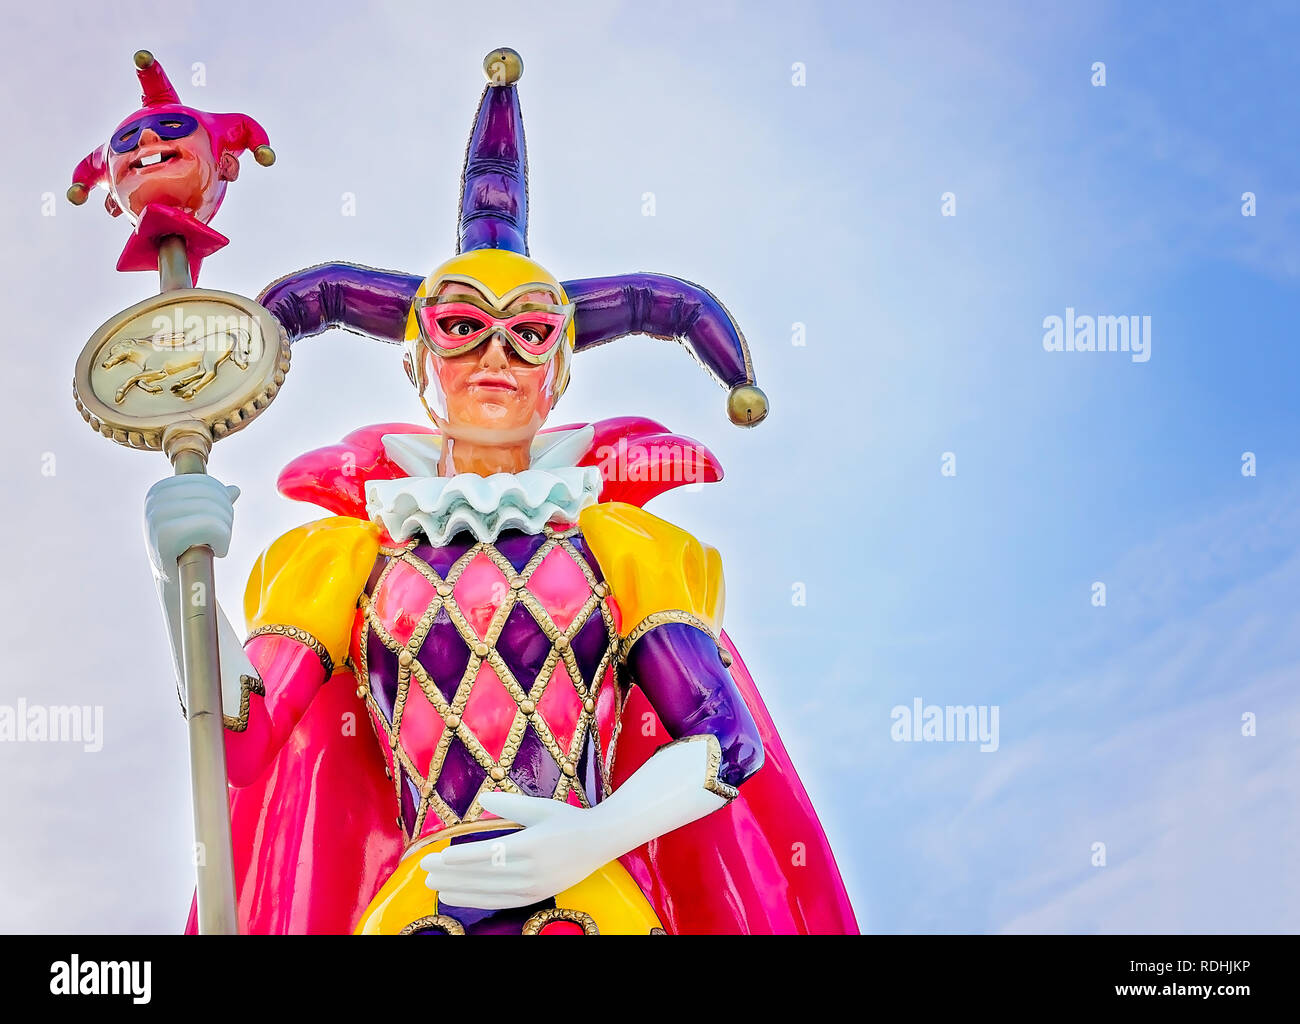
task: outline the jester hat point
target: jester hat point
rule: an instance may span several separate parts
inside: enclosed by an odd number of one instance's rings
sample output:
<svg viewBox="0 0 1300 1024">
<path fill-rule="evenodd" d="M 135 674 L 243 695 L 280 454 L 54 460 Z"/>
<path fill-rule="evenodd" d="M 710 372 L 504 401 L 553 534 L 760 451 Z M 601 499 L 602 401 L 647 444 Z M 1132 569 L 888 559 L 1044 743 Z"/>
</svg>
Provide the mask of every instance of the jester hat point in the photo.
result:
<svg viewBox="0 0 1300 1024">
<path fill-rule="evenodd" d="M 145 114 L 161 115 L 176 114 L 192 118 L 206 131 L 212 146 L 214 159 L 218 161 L 227 153 L 237 157 L 247 150 L 252 150 L 258 163 L 268 167 L 276 160 L 266 132 L 255 120 L 242 113 L 209 113 L 183 104 L 161 65 L 148 50 L 135 52 L 134 63 L 142 91 L 141 108 L 121 121 L 110 136 L 111 140 Z M 68 200 L 77 205 L 83 205 L 93 187 L 108 184 L 107 144 L 98 147 L 81 160 L 73 172 L 73 182 L 67 192 Z"/>
<path fill-rule="evenodd" d="M 487 78 L 466 149 L 458 213 L 457 254 L 424 277 L 342 263 L 324 264 L 294 273 L 269 285 L 260 298 L 295 340 L 338 326 L 406 347 L 406 372 L 420 388 L 420 334 L 415 312 L 417 302 L 431 296 L 448 277 L 471 278 L 498 299 L 534 283 L 554 290 L 559 304 L 574 307 L 560 352 L 557 396 L 567 381 L 571 354 L 638 333 L 680 342 L 704 369 L 728 390 L 727 414 L 739 426 L 754 426 L 768 414 L 767 398 L 757 386 L 748 346 L 734 319 L 711 292 L 696 284 L 669 275 L 644 273 L 561 281 L 529 256 L 527 153 L 518 90 L 524 63 L 517 52 L 504 46 L 489 53 L 482 62 Z"/>
</svg>

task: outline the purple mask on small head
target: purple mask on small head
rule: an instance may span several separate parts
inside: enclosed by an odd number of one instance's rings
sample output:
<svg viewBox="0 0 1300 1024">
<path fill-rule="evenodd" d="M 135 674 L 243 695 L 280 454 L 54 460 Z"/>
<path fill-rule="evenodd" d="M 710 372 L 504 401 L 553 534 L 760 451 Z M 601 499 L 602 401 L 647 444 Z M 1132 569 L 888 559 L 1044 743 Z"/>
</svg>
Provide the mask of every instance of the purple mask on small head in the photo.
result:
<svg viewBox="0 0 1300 1024">
<path fill-rule="evenodd" d="M 172 140 L 187 137 L 198 127 L 198 120 L 190 115 L 177 112 L 148 113 L 130 122 L 115 132 L 110 141 L 110 147 L 115 153 L 122 154 L 130 152 L 137 148 L 143 130 L 148 127 L 163 140 Z"/>
</svg>

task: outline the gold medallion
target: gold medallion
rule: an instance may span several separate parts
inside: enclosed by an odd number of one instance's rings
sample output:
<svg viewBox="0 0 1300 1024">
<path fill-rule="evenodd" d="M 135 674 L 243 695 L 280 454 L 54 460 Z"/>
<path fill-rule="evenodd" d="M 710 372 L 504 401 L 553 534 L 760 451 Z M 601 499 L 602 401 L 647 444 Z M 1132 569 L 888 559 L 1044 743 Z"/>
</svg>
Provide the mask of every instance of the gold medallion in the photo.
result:
<svg viewBox="0 0 1300 1024">
<path fill-rule="evenodd" d="M 270 404 L 291 365 L 288 336 L 271 314 L 259 304 L 238 294 L 206 289 L 179 289 L 155 295 L 113 316 L 96 331 L 77 360 L 73 391 L 82 417 L 99 433 L 129 447 L 161 451 L 164 429 L 181 423 L 199 421 L 215 440 L 242 428 Z"/>
</svg>

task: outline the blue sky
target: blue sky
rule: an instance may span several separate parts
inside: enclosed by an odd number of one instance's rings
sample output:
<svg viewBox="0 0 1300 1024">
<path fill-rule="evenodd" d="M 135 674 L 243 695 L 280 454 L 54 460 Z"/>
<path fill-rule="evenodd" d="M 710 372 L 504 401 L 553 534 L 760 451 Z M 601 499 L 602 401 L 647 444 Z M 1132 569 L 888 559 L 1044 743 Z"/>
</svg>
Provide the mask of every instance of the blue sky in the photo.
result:
<svg viewBox="0 0 1300 1024">
<path fill-rule="evenodd" d="M 215 223 L 234 243 L 205 266 L 203 284 L 252 294 L 283 273 L 334 257 L 425 274 L 451 252 L 460 161 L 489 48 L 510 44 L 524 55 L 534 255 L 562 279 L 645 268 L 698 280 L 720 296 L 744 327 L 774 413 L 753 432 L 726 424 L 722 392 L 671 346 L 641 338 L 578 359 L 560 421 L 641 412 L 710 443 L 728 471 L 721 485 L 665 496 L 650 507 L 721 549 L 728 572 L 728 621 L 823 816 L 865 930 L 882 931 L 1293 931 L 1299 928 L 1300 534 L 1295 305 L 1300 271 L 1297 15 L 1285 5 L 815 4 L 566 5 L 543 19 L 505 3 L 465 26 L 433 4 L 325 5 L 300 24 L 285 4 L 108 4 L 75 22 L 52 8 L 18 13 L 0 72 L 10 95 L 31 95 L 41 69 L 56 68 L 36 104 L 11 104 L 2 115 L 27 154 L 2 172 L 13 369 L 6 471 L 3 610 L 12 670 L 0 679 L 0 699 L 105 705 L 105 750 L 2 744 L 0 929 L 172 930 L 182 923 L 191 885 L 185 744 L 138 526 L 144 490 L 166 470 L 161 459 L 108 446 L 78 420 L 66 386 L 77 350 L 102 319 L 152 290 L 148 276 L 113 273 L 124 230 L 92 204 L 42 217 L 42 194 L 63 195 L 73 165 L 136 101 L 130 53 L 149 46 L 195 105 L 252 113 L 267 127 L 280 158 L 272 170 L 246 164 Z M 277 534 L 315 516 L 273 494 L 282 463 L 363 423 L 421 417 L 394 350 L 341 333 L 303 343 L 285 390 L 260 423 L 216 449 L 212 472 L 242 488 L 232 552 L 217 570 L 223 602 L 234 607 L 250 562 Z M 1000 747 L 891 741 L 891 707 L 923 702 L 1000 707 Z M 1043 318 L 1079 313 L 1152 317 L 1152 357 L 1043 351 Z M 208 84 L 187 89 L 185 67 L 203 61 Z M 1244 451 L 1257 453 L 1258 476 L 1241 476 Z M 1091 86 L 1093 61 L 1106 62 L 1106 87 Z M 1093 581 L 1107 584 L 1106 607 L 1090 604 Z M 955 193 L 957 216 L 940 216 L 942 193 Z M 1257 216 L 1240 216 L 1245 191 L 1257 194 Z M 1091 866 L 1093 843 L 1106 843 L 1107 865 Z M 940 475 L 942 453 L 956 455 L 956 476 Z M 1244 712 L 1256 715 L 1257 736 L 1240 735 Z M 355 195 L 356 217 L 340 215 L 342 193 Z"/>
</svg>

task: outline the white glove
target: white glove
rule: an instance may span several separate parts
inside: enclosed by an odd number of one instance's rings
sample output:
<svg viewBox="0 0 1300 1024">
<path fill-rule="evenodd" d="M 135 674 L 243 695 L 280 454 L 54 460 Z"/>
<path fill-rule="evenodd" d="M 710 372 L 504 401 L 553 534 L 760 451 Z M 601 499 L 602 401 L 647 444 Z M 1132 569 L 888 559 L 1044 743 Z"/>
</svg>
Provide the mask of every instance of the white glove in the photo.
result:
<svg viewBox="0 0 1300 1024">
<path fill-rule="evenodd" d="M 239 488 L 225 485 L 208 474 L 187 474 L 165 478 L 155 483 L 146 494 L 144 527 L 147 551 L 156 576 L 166 582 L 175 579 L 177 560 L 190 546 L 204 545 L 210 547 L 215 557 L 224 557 L 229 549 L 233 523 L 233 504 L 240 493 Z"/>
<path fill-rule="evenodd" d="M 178 693 L 185 707 L 180 624 L 180 596 L 177 559 L 191 546 L 208 546 L 216 557 L 224 557 L 229 549 L 233 523 L 233 504 L 240 493 L 239 488 L 225 485 L 208 474 L 187 474 L 165 478 L 155 483 L 146 494 L 144 522 L 146 549 L 153 571 L 168 630 Z M 243 650 L 239 637 L 218 605 L 218 630 L 221 668 L 223 712 L 233 718 L 238 717 L 241 704 L 241 676 L 258 677 Z"/>
<path fill-rule="evenodd" d="M 573 886 L 604 865 L 646 842 L 725 806 L 726 800 L 705 787 L 710 778 L 710 747 L 718 744 L 713 736 L 700 736 L 662 748 L 607 799 L 590 808 L 580 808 L 555 799 L 497 792 L 484 794 L 479 801 L 487 811 L 526 827 L 501 838 L 458 845 L 422 857 L 420 867 L 427 872 L 426 885 L 448 904 L 481 909 L 500 909 L 532 905 Z"/>
</svg>

